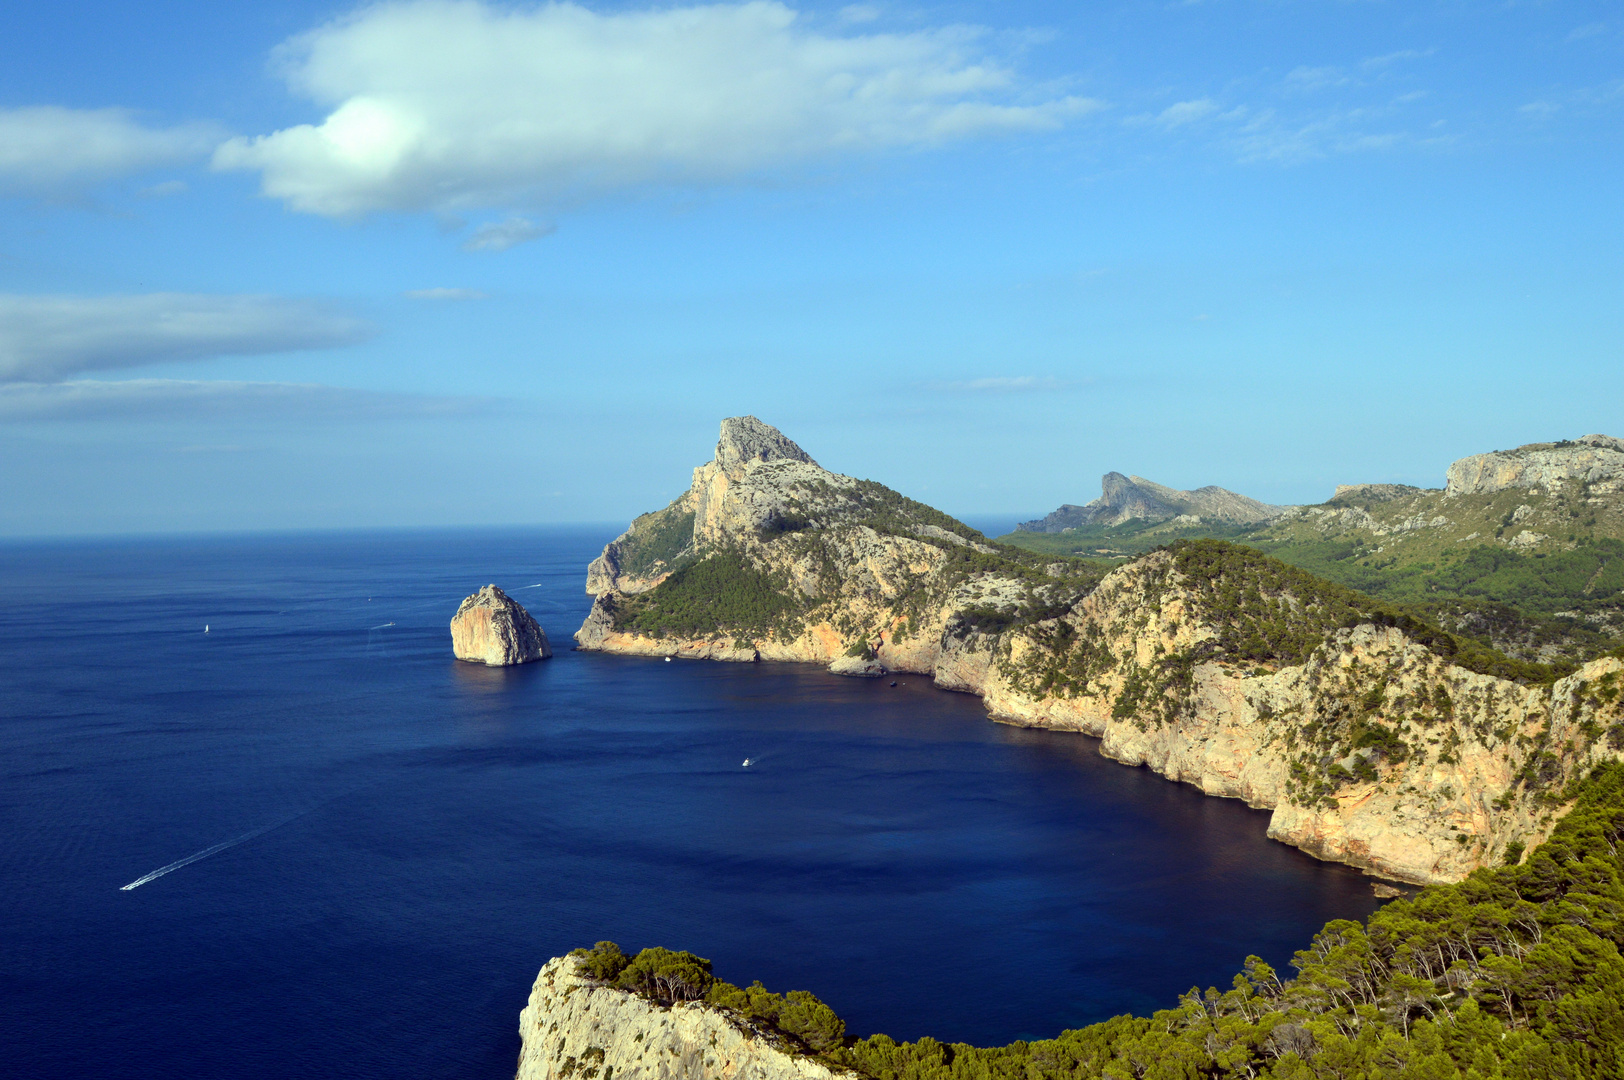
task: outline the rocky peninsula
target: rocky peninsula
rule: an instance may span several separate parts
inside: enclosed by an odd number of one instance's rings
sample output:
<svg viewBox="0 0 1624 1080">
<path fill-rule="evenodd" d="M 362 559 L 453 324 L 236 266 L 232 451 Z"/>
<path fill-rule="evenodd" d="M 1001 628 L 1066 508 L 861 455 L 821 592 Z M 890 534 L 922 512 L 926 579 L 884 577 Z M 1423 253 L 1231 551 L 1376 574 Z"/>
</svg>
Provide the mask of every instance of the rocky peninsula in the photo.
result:
<svg viewBox="0 0 1624 1080">
<path fill-rule="evenodd" d="M 1208 540 L 1181 544 L 1106 569 L 994 544 L 972 528 L 878 484 L 829 472 L 777 430 L 750 416 L 724 420 L 714 460 L 695 469 L 689 489 L 664 509 L 640 517 L 593 562 L 587 577 L 594 607 L 576 637 L 581 648 L 636 655 L 801 662 L 928 675 L 942 688 L 978 694 L 1001 722 L 1090 733 L 1108 756 L 1273 812 L 1268 835 L 1323 858 L 1348 863 L 1380 876 L 1419 883 L 1455 881 L 1477 868 L 1513 860 L 1546 837 L 1565 809 L 1558 792 L 1593 765 L 1624 753 L 1624 661 L 1603 657 L 1555 681 L 1530 678 L 1527 666 L 1245 548 Z"/>
<path fill-rule="evenodd" d="M 496 585 L 489 584 L 463 600 L 450 624 L 454 655 L 457 659 L 494 666 L 510 666 L 550 658 L 552 654 L 545 632 L 528 612 Z"/>
</svg>

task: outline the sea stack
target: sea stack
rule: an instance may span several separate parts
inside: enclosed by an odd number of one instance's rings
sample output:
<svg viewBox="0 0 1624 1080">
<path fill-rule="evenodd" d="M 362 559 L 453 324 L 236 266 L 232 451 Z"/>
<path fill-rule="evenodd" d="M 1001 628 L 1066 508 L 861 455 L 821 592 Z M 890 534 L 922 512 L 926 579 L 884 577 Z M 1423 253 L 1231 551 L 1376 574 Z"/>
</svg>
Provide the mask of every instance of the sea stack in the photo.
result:
<svg viewBox="0 0 1624 1080">
<path fill-rule="evenodd" d="M 515 665 L 548 658 L 552 655 L 546 635 L 531 615 L 493 583 L 469 596 L 462 602 L 450 624 L 454 655 L 456 659 L 496 666 Z"/>
</svg>

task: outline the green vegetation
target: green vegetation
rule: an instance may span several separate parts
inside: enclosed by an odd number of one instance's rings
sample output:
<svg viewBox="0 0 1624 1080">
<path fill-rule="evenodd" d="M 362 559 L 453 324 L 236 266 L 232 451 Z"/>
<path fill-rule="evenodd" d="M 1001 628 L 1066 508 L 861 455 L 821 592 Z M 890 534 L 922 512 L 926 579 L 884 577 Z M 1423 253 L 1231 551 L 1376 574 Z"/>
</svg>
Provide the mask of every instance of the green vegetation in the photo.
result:
<svg viewBox="0 0 1624 1080">
<path fill-rule="evenodd" d="M 1521 490 L 1445 498 L 1440 491 L 1410 490 L 1396 498 L 1355 495 L 1332 500 L 1302 513 L 1259 526 L 1194 525 L 1137 521 L 1054 534 L 1015 532 L 999 541 L 1041 553 L 1124 558 L 1184 539 L 1222 539 L 1252 547 L 1324 579 L 1401 607 L 1450 631 L 1522 659 L 1582 662 L 1617 647 L 1624 624 L 1624 498 L 1601 494 L 1576 480 L 1556 492 Z M 1507 542 L 1526 530 L 1543 537 L 1528 548 L 1514 548 Z"/>
<path fill-rule="evenodd" d="M 1435 653 L 1468 670 L 1527 683 L 1550 683 L 1575 669 L 1570 663 L 1542 664 L 1511 658 L 1478 640 L 1449 633 L 1432 621 L 1423 607 L 1387 603 L 1326 580 L 1246 547 L 1218 540 L 1194 540 L 1174 544 L 1175 565 L 1203 598 L 1203 616 L 1221 630 L 1214 650 L 1224 658 L 1298 664 L 1335 629 L 1365 623 L 1397 627 Z"/>
<path fill-rule="evenodd" d="M 634 520 L 626 539 L 619 544 L 622 571 L 637 577 L 645 577 L 674 569 L 682 565 L 684 553 L 689 553 L 695 520 L 694 511 L 681 509 L 680 501 L 662 510 L 643 515 Z"/>
<path fill-rule="evenodd" d="M 1397 627 L 1447 661 L 1470 670 L 1527 683 L 1548 684 L 1573 670 L 1572 664 L 1539 664 L 1511 658 L 1475 639 L 1451 634 L 1412 608 L 1383 603 L 1243 546 L 1219 540 L 1179 541 L 1172 546 L 1173 566 L 1194 594 L 1197 619 L 1219 631 L 1216 637 L 1189 651 L 1163 654 L 1149 668 L 1132 667 L 1112 708 L 1115 718 L 1172 722 L 1187 705 L 1196 663 L 1218 660 L 1243 667 L 1300 665 L 1338 629 L 1365 623 Z M 1029 651 L 1022 669 L 1010 672 L 1015 685 L 1027 693 L 1072 696 L 1089 693 L 1092 680 L 1117 665 L 1096 626 L 1077 627 L 1065 620 L 1028 626 L 1024 633 L 1041 648 Z M 1146 577 L 1149 603 L 1156 604 L 1170 580 Z"/>
<path fill-rule="evenodd" d="M 575 949 L 570 955 L 580 958 L 579 971 L 596 981 L 636 993 L 648 1000 L 667 1006 L 678 1002 L 701 1001 L 728 1010 L 780 1036 L 805 1053 L 822 1055 L 838 1053 L 846 1043 L 844 1021 L 828 1006 L 806 990 L 777 995 L 766 990 L 759 981 L 744 989 L 714 977 L 710 961 L 688 952 L 676 952 L 658 947 L 641 950 L 635 957 L 627 957 L 615 942 L 599 941 L 593 949 Z"/>
<path fill-rule="evenodd" d="M 1051 556 L 1094 557 L 1120 559 L 1144 553 L 1183 539 L 1246 539 L 1257 533 L 1257 527 L 1244 525 L 1227 526 L 1218 524 L 1176 525 L 1169 522 L 1150 522 L 1134 519 L 1115 526 L 1097 525 L 1075 528 L 1059 533 L 1045 533 L 1018 531 L 999 537 L 997 542 L 1022 549 Z"/>
<path fill-rule="evenodd" d="M 1624 765 L 1604 765 L 1567 794 L 1578 802 L 1545 843 L 1519 864 L 1477 872 L 1460 884 L 1428 887 L 1412 900 L 1393 901 L 1362 924 L 1346 920 L 1330 921 L 1292 961 L 1297 977 L 1286 980 L 1257 957 L 1250 957 L 1228 990 L 1191 988 L 1176 1007 L 1146 1018 L 1121 1016 L 1049 1039 L 988 1049 L 928 1039 L 901 1044 L 882 1034 L 859 1040 L 835 1036 L 845 1028 L 818 999 L 706 984 L 703 997 L 745 1014 L 758 991 L 773 1017 L 817 1015 L 805 1037 L 771 1021 L 823 1059 L 877 1080 L 1618 1080 L 1624 1075 Z M 595 977 L 637 990 L 645 982 L 622 982 L 634 962 L 592 960 L 605 946 L 584 955 Z M 668 963 L 684 971 L 709 964 L 687 954 L 659 952 L 644 970 Z M 792 1000 L 817 1003 L 800 1014 L 785 1008 Z"/>
<path fill-rule="evenodd" d="M 754 532 L 762 548 L 733 547 L 696 555 L 686 545 L 693 529 L 693 513 L 679 513 L 679 504 L 636 520 L 632 541 L 622 542 L 623 567 L 641 574 L 664 558 L 677 567 L 656 589 L 613 601 L 615 629 L 665 637 L 730 635 L 742 645 L 765 636 L 794 637 L 809 622 L 824 616 L 842 622 L 837 603 L 850 545 L 860 529 L 931 545 L 943 553 L 937 568 L 892 599 L 889 614 L 904 624 L 890 632 L 894 641 L 916 631 L 921 620 L 962 583 L 978 575 L 994 574 L 1021 582 L 1027 593 L 1014 606 L 973 606 L 962 619 L 964 629 L 994 632 L 1052 617 L 1095 585 L 1109 568 L 1104 562 L 1050 557 L 988 541 L 984 535 L 945 514 L 872 481 L 857 481 L 847 487 L 818 480 L 800 483 Z M 883 629 L 840 624 L 854 655 L 868 655 Z M 791 561 L 811 568 L 816 585 L 809 593 L 795 587 L 785 575 L 765 567 Z"/>
<path fill-rule="evenodd" d="M 740 635 L 762 635 L 787 627 L 801 607 L 786 580 L 755 568 L 736 551 L 719 551 L 672 574 L 654 590 L 623 599 L 615 612 L 615 627 L 660 637 L 702 636 L 725 631 Z"/>
</svg>

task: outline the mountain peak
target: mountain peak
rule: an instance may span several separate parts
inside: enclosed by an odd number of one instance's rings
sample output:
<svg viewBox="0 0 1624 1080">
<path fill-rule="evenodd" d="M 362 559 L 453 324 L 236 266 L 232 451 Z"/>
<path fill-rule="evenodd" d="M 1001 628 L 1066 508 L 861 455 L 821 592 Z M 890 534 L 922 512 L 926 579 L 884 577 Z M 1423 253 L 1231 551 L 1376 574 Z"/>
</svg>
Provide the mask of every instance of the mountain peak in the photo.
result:
<svg viewBox="0 0 1624 1080">
<path fill-rule="evenodd" d="M 790 460 L 814 465 L 818 464 L 796 444 L 777 429 L 753 416 L 725 418 L 721 423 L 715 461 L 730 475 L 753 461 Z"/>
</svg>

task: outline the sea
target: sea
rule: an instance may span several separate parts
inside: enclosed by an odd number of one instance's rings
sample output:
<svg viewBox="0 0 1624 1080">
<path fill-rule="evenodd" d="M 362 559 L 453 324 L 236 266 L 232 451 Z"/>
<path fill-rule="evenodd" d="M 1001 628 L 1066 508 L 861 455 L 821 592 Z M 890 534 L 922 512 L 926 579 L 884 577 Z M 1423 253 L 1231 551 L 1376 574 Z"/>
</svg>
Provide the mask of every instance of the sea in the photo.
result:
<svg viewBox="0 0 1624 1080">
<path fill-rule="evenodd" d="M 1268 814 L 1100 757 L 1094 738 L 995 724 L 976 697 L 938 690 L 925 678 L 843 679 L 811 665 L 669 662 L 571 651 L 571 636 L 589 609 L 584 567 L 617 530 L 611 526 L 4 543 L 0 548 L 0 1056 L 8 1077 L 508 1078 L 517 1064 L 519 1010 L 546 959 L 601 940 L 695 951 L 731 982 L 812 991 L 836 1009 L 853 1033 L 991 1044 L 1046 1037 L 1118 1014 L 1169 1008 L 1191 987 L 1227 986 L 1249 953 L 1283 969 L 1327 919 L 1366 917 L 1377 905 L 1367 878 L 1265 838 Z M 452 658 L 447 624 L 463 596 L 496 582 L 538 618 L 556 650 L 552 660 L 504 670 Z"/>
</svg>

